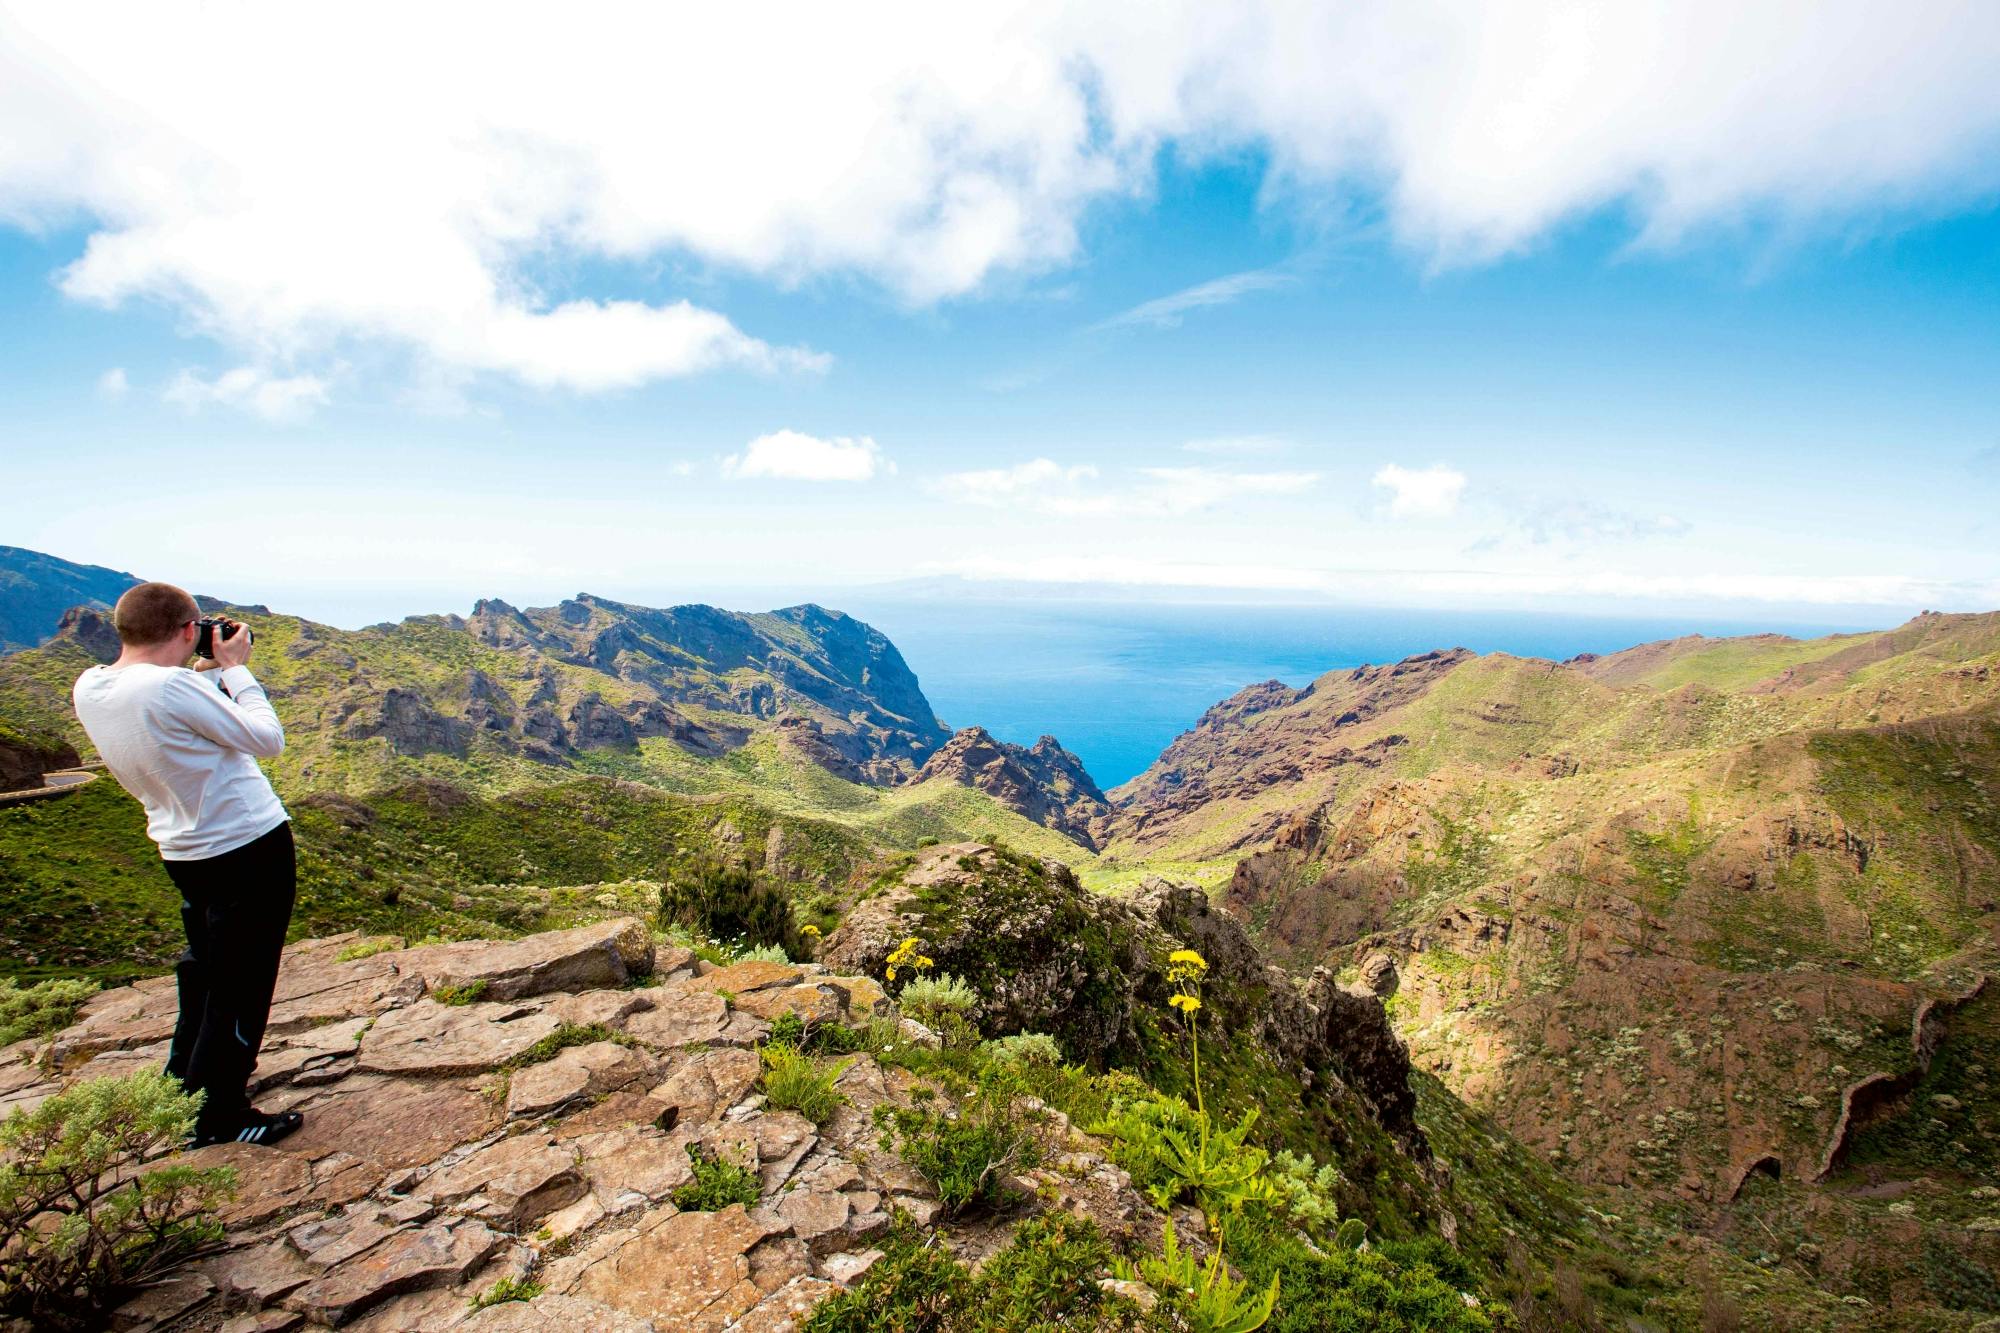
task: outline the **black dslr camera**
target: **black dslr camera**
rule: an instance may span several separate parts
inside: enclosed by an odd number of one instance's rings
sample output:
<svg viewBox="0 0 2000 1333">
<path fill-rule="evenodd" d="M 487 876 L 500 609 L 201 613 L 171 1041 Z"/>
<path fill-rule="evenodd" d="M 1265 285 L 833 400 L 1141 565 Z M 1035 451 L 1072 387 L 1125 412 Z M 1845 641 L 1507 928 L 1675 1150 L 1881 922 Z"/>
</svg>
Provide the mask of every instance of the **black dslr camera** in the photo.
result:
<svg viewBox="0 0 2000 1333">
<path fill-rule="evenodd" d="M 214 642 L 218 629 L 223 640 L 231 639 L 240 630 L 250 635 L 248 642 L 254 644 L 254 635 L 246 627 L 222 617 L 203 617 L 197 620 L 198 634 L 195 650 L 196 657 L 213 660 L 214 656 Z"/>
</svg>

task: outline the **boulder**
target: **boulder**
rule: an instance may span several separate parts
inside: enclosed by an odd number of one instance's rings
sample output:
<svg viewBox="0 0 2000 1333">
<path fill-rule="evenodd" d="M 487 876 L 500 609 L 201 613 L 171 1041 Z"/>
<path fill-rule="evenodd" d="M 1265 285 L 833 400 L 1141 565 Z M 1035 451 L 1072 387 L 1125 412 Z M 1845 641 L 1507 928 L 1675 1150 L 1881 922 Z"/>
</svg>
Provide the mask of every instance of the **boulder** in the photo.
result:
<svg viewBox="0 0 2000 1333">
<path fill-rule="evenodd" d="M 444 986 L 461 987 L 484 982 L 481 999 L 510 1000 L 557 991 L 575 992 L 623 986 L 634 978 L 652 974 L 654 957 L 650 931 L 638 918 L 624 917 L 506 942 L 477 942 L 431 946 L 398 954 L 398 965 L 424 976 L 433 990 Z"/>
</svg>

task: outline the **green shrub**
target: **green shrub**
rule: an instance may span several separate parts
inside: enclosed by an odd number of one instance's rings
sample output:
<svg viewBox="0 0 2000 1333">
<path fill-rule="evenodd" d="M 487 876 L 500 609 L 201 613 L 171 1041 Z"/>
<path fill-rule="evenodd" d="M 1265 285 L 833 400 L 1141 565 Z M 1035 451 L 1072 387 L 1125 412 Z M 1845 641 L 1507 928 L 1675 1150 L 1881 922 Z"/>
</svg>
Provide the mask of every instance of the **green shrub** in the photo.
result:
<svg viewBox="0 0 2000 1333">
<path fill-rule="evenodd" d="M 487 990 L 489 983 L 484 979 L 477 979 L 461 985 L 442 985 L 431 990 L 431 998 L 439 1004 L 451 1006 L 465 1006 L 476 1002 Z"/>
<path fill-rule="evenodd" d="M 737 950 L 734 955 L 734 962 L 769 962 L 783 964 L 790 963 L 792 959 L 785 949 L 776 945 L 757 945 Z"/>
<path fill-rule="evenodd" d="M 940 1240 L 921 1237 L 905 1215 L 899 1215 L 897 1225 L 881 1246 L 883 1254 L 853 1289 L 837 1291 L 819 1304 L 802 1324 L 801 1333 L 940 1333 L 959 1328 L 974 1289 L 973 1277 Z"/>
<path fill-rule="evenodd" d="M 880 1246 L 884 1253 L 854 1288 L 833 1293 L 802 1324 L 802 1333 L 1036 1333 L 1046 1330 L 1109 1332 L 1144 1327 L 1135 1306 L 1105 1293 L 1096 1285 L 1110 1260 L 1110 1249 L 1092 1222 L 1061 1213 L 1023 1222 L 1010 1245 L 972 1274 L 937 1237 L 925 1238 L 903 1215 Z"/>
<path fill-rule="evenodd" d="M 1230 1254 L 1250 1283 L 1280 1281 L 1280 1295 L 1266 1333 L 1316 1333 L 1328 1329 L 1363 1329 L 1385 1333 L 1482 1333 L 1511 1324 L 1490 1305 L 1468 1306 L 1461 1290 L 1426 1262 L 1400 1263 L 1384 1251 L 1333 1246 L 1319 1251 L 1305 1244 L 1283 1220 L 1270 1216 L 1256 1222 L 1246 1218 L 1230 1226 Z"/>
<path fill-rule="evenodd" d="M 134 1285 L 154 1279 L 194 1252 L 221 1239 L 223 1230 L 211 1210 L 234 1190 L 234 1172 L 169 1164 L 132 1175 L 150 1153 L 185 1140 L 193 1125 L 200 1100 L 164 1074 L 149 1071 L 118 1078 L 87 1080 L 0 1124 L 0 1262 L 0 1311 L 49 1329 L 96 1326 L 115 1296 Z"/>
<path fill-rule="evenodd" d="M 1257 1115 L 1249 1110 L 1233 1128 L 1210 1125 L 1205 1114 L 1176 1097 L 1159 1094 L 1116 1103 L 1106 1119 L 1089 1130 L 1113 1141 L 1112 1156 L 1162 1210 L 1187 1197 L 1200 1205 L 1212 1223 L 1252 1202 L 1273 1200 L 1273 1187 L 1263 1172 L 1268 1159 L 1264 1151 L 1246 1141 Z"/>
<path fill-rule="evenodd" d="M 1267 1179 L 1271 1192 L 1270 1205 L 1316 1239 L 1323 1240 L 1348 1231 L 1339 1218 L 1335 1196 L 1342 1182 L 1339 1172 L 1330 1165 L 1317 1165 L 1311 1157 L 1280 1150 L 1272 1159 Z"/>
<path fill-rule="evenodd" d="M 1110 1247 L 1094 1222 L 1061 1211 L 1022 1222 L 1009 1246 L 991 1259 L 978 1273 L 979 1299 L 983 1317 L 992 1328 L 1009 1330 L 1025 1328 L 1052 1321 L 1051 1312 L 1060 1312 L 1062 1327 L 1089 1327 L 1091 1314 L 1105 1303 L 1105 1294 L 1097 1284 L 1100 1276 L 1108 1271 L 1113 1257 Z"/>
<path fill-rule="evenodd" d="M 1162 1254 L 1143 1257 L 1135 1268 L 1121 1260 L 1117 1269 L 1121 1278 L 1144 1280 L 1161 1298 L 1161 1305 L 1178 1314 L 1191 1333 L 1249 1333 L 1263 1327 L 1271 1315 L 1281 1287 L 1276 1275 L 1260 1290 L 1232 1276 L 1218 1246 L 1204 1263 L 1179 1245 L 1172 1219 L 1165 1224 Z"/>
<path fill-rule="evenodd" d="M 337 962 L 355 961 L 385 952 L 398 950 L 404 947 L 403 938 L 395 936 L 378 936 L 360 941 L 342 950 L 337 956 Z"/>
<path fill-rule="evenodd" d="M 0 1047 L 26 1038 L 43 1036 L 59 1031 L 73 1022 L 80 1007 L 98 988 L 95 982 L 72 979 L 50 979 L 21 989 L 13 978 L 0 978 Z"/>
<path fill-rule="evenodd" d="M 823 1124 L 846 1098 L 834 1088 L 836 1083 L 852 1062 L 845 1061 L 829 1066 L 789 1044 L 773 1042 L 766 1045 L 760 1053 L 764 1068 L 762 1083 L 767 1102 L 772 1108 L 795 1111 L 816 1125 Z"/>
<path fill-rule="evenodd" d="M 558 1028 L 503 1064 L 502 1069 L 519 1069 L 551 1060 L 563 1050 L 573 1047 L 611 1041 L 622 1045 L 629 1044 L 629 1038 L 602 1025 L 595 1023 L 582 1025 L 563 1023 Z"/>
<path fill-rule="evenodd" d="M 762 878 L 747 868 L 704 859 L 665 884 L 661 890 L 660 915 L 663 926 L 682 926 L 715 940 L 739 940 L 751 947 L 774 946 L 787 957 L 803 957 L 806 951 L 795 920 L 790 895 L 782 885 Z"/>
<path fill-rule="evenodd" d="M 510 1276 L 501 1278 L 469 1304 L 474 1311 L 503 1303 L 531 1301 L 542 1294 L 544 1288 L 540 1283 L 530 1279 L 520 1279 Z"/>
<path fill-rule="evenodd" d="M 1058 1066 L 1063 1063 L 1061 1048 L 1053 1037 L 1043 1033 L 1024 1032 L 984 1042 L 980 1049 L 987 1058 L 1000 1064 Z"/>
<path fill-rule="evenodd" d="M 717 1211 L 733 1204 L 754 1205 L 761 1199 L 761 1187 L 757 1173 L 717 1157 L 702 1144 L 689 1143 L 686 1150 L 692 1164 L 694 1179 L 672 1191 L 671 1198 L 676 1207 L 684 1211 Z"/>
<path fill-rule="evenodd" d="M 894 1136 L 885 1133 L 881 1146 L 895 1151 L 933 1186 L 944 1209 L 954 1215 L 980 1207 L 995 1207 L 1008 1199 L 1004 1178 L 1013 1171 L 1039 1162 L 1039 1150 L 1006 1090 L 990 1085 L 968 1093 L 965 1107 L 955 1114 L 927 1103 L 886 1112 Z"/>
<path fill-rule="evenodd" d="M 948 1014 L 968 1018 L 979 1006 L 979 996 L 964 980 L 948 973 L 934 976 L 918 974 L 905 984 L 898 995 L 899 1005 L 905 1014 L 934 1027 L 937 1020 Z"/>
</svg>

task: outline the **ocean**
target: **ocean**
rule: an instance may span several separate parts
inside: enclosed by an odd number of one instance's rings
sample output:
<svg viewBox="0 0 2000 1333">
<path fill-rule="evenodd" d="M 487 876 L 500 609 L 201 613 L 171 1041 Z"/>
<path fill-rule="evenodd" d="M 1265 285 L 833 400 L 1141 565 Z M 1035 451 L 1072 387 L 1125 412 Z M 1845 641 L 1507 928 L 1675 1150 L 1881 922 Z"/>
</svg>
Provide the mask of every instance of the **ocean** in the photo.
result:
<svg viewBox="0 0 2000 1333">
<path fill-rule="evenodd" d="M 1716 636 L 1778 632 L 1804 637 L 1883 626 L 1851 623 L 1779 624 L 1684 617 L 1665 619 L 1285 606 L 897 601 L 847 597 L 843 607 L 890 636 L 913 669 L 941 719 L 954 728 L 978 724 L 1005 741 L 1031 745 L 1041 734 L 1054 734 L 1107 790 L 1142 771 L 1210 706 L 1247 685 L 1273 678 L 1300 687 L 1327 671 L 1396 660 L 1435 648 L 1458 647 L 1561 660 L 1585 651 L 1601 653 L 1693 632 Z"/>
</svg>

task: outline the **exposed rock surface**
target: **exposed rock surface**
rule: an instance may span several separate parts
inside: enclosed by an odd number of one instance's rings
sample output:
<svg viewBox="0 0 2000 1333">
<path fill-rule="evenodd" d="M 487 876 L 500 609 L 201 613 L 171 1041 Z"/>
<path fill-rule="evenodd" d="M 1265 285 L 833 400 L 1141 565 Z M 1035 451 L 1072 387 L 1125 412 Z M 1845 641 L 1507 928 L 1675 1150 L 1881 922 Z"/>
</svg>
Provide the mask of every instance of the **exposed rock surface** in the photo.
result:
<svg viewBox="0 0 2000 1333">
<path fill-rule="evenodd" d="M 1274 681 L 1250 687 L 1212 707 L 1144 772 L 1110 794 L 1117 809 L 1111 827 L 1113 835 L 1145 847 L 1196 834 L 1214 817 L 1214 807 L 1242 811 L 1206 855 L 1248 846 L 1274 835 L 1284 822 L 1283 810 L 1256 812 L 1264 797 L 1275 791 L 1281 794 L 1303 781 L 1328 786 L 1346 771 L 1377 769 L 1408 738 L 1399 733 L 1373 734 L 1364 725 L 1411 702 L 1476 655 L 1464 649 L 1423 653 L 1394 664 L 1330 673 L 1297 691 Z"/>
<path fill-rule="evenodd" d="M 305 1129 L 273 1148 L 231 1144 L 181 1154 L 175 1161 L 236 1169 L 240 1189 L 225 1209 L 226 1243 L 130 1301 L 116 1316 L 121 1329 L 575 1330 L 614 1333 L 791 1329 L 827 1293 L 858 1280 L 874 1260 L 893 1205 L 925 1217 L 939 1210 L 924 1181 L 880 1145 L 873 1107 L 911 1104 L 911 1075 L 852 1057 L 838 1085 L 846 1101 L 823 1127 L 766 1106 L 755 1088 L 761 1062 L 752 1047 L 786 1011 L 858 1023 L 885 1002 L 873 982 L 808 966 L 748 962 L 700 974 L 685 949 L 654 949 L 640 923 L 628 919 L 506 942 L 441 945 L 345 958 L 357 936 L 312 940 L 287 948 L 272 1028 L 256 1077 L 258 1105 L 303 1112 Z M 168 977 L 95 996 L 77 1024 L 35 1049 L 24 1043 L 0 1071 L 5 1106 L 31 1106 L 73 1080 L 159 1066 L 177 1002 Z M 1086 1212 L 1113 1234 L 1157 1240 L 1158 1220 L 1097 1144 L 1055 1117 L 1048 1151 L 1072 1166 L 1036 1173 L 1015 1210 L 956 1238 L 974 1259 L 1004 1243 L 1014 1224 L 1043 1206 Z M 690 1148 L 753 1170 L 762 1198 L 715 1212 L 679 1211 L 670 1195 L 691 1178 Z M 533 1279 L 542 1294 L 474 1312 L 472 1302 L 502 1278 Z M 478 980 L 509 998 L 442 1004 L 429 992 Z M 535 1053 L 539 1038 L 596 1023 L 610 1037 Z"/>
<path fill-rule="evenodd" d="M 1031 748 L 998 741 L 982 727 L 962 728 L 928 759 L 916 779 L 920 782 L 941 778 L 984 791 L 1034 822 L 1057 831 L 1088 848 L 1096 849 L 1110 814 L 1109 802 L 1074 754 L 1063 748 L 1054 736 L 1043 735 Z"/>
<path fill-rule="evenodd" d="M 1323 971 L 1302 987 L 1264 961 L 1238 920 L 1212 908 L 1200 889 L 1151 876 L 1125 901 L 1087 892 L 1061 863 L 1028 861 L 977 843 L 933 847 L 918 854 L 897 885 L 861 903 L 824 944 L 821 957 L 838 970 L 877 974 L 902 938 L 915 935 L 940 972 L 963 976 L 982 994 L 981 1026 L 990 1031 L 1042 1030 L 1058 1037 L 1074 1060 L 1095 1063 L 1134 1057 L 1144 1046 L 1135 1022 L 1165 1009 L 1167 954 L 1184 944 L 1201 952 L 1209 965 L 1214 1023 L 1255 1032 L 1262 1046 L 1327 1098 L 1359 1094 L 1377 1120 L 1420 1155 L 1427 1151 L 1414 1112 L 1407 1054 L 1374 995 L 1344 991 Z"/>
</svg>

